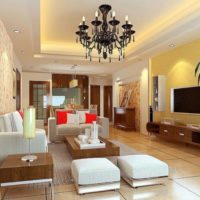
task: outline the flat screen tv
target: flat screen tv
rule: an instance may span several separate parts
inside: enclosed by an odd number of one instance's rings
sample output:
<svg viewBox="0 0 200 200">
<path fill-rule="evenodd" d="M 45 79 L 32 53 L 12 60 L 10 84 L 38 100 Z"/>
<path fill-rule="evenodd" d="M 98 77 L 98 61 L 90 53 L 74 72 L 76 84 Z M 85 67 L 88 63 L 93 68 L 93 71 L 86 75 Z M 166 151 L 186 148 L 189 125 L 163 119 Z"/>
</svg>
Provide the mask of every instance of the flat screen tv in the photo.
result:
<svg viewBox="0 0 200 200">
<path fill-rule="evenodd" d="M 200 114 L 200 87 L 189 87 L 185 88 L 175 88 L 171 90 L 171 112 L 183 113 L 187 113 Z"/>
</svg>

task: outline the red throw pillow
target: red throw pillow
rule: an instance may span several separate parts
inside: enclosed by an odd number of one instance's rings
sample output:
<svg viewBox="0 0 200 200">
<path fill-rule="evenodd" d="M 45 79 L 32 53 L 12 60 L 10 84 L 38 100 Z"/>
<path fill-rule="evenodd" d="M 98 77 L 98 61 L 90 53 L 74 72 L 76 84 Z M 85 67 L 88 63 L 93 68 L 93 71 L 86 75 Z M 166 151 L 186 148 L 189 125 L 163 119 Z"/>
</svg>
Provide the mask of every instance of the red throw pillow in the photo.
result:
<svg viewBox="0 0 200 200">
<path fill-rule="evenodd" d="M 20 115 L 23 120 L 24 115 L 23 112 L 18 110 L 18 112 Z"/>
<path fill-rule="evenodd" d="M 64 124 L 68 123 L 67 122 L 67 113 L 72 113 L 69 111 L 56 111 L 56 113 L 57 125 Z"/>
<path fill-rule="evenodd" d="M 85 113 L 86 119 L 86 124 L 92 123 L 92 122 L 97 120 L 97 115 L 95 114 Z"/>
</svg>

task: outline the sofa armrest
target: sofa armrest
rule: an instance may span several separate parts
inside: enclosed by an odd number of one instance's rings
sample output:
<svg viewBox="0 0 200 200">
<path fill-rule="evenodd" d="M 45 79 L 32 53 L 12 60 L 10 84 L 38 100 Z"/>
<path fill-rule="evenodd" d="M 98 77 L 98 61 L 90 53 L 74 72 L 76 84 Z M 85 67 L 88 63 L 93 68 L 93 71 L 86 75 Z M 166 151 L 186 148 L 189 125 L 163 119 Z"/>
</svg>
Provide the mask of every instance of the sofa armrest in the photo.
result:
<svg viewBox="0 0 200 200">
<path fill-rule="evenodd" d="M 24 138 L 22 133 L 20 132 L 1 132 L 0 135 L 0 162 L 7 156 L 10 154 L 22 154 L 29 153 L 29 140 Z M 46 135 L 44 130 L 40 129 L 36 130 L 36 137 L 30 140 L 30 149 L 31 153 L 40 153 L 47 152 L 48 149 L 47 144 L 47 140 Z"/>
<path fill-rule="evenodd" d="M 100 135 L 106 138 L 109 137 L 109 119 L 107 118 L 98 116 L 97 119 L 97 123 L 102 126 L 102 133 L 101 131 Z"/>
<path fill-rule="evenodd" d="M 57 129 L 56 125 L 57 127 L 56 122 L 56 118 L 55 117 L 51 117 L 49 118 L 48 119 L 48 137 L 50 142 L 52 142 L 56 141 L 57 137 Z"/>
</svg>

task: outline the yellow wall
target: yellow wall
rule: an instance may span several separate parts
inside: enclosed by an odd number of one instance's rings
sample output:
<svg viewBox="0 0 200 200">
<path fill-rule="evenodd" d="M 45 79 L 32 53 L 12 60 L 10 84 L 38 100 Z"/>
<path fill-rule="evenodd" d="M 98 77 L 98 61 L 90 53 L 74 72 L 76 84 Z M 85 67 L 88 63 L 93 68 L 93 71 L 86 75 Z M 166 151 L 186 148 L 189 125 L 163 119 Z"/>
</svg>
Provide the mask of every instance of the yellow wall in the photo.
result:
<svg viewBox="0 0 200 200">
<path fill-rule="evenodd" d="M 195 123 L 200 124 L 200 115 L 170 113 L 170 88 L 182 87 L 197 86 L 197 79 L 194 74 L 194 72 L 196 65 L 200 59 L 200 39 L 193 42 L 173 49 L 172 50 L 152 58 L 150 61 L 150 68 L 151 66 L 150 75 L 150 85 L 151 85 L 152 76 L 161 75 L 166 75 L 166 112 L 155 112 L 154 117 L 155 121 L 160 121 L 164 117 L 172 117 L 175 119 L 179 120 L 184 123 Z M 152 103 L 152 91 L 150 86 L 150 92 L 149 98 L 150 106 Z"/>
</svg>

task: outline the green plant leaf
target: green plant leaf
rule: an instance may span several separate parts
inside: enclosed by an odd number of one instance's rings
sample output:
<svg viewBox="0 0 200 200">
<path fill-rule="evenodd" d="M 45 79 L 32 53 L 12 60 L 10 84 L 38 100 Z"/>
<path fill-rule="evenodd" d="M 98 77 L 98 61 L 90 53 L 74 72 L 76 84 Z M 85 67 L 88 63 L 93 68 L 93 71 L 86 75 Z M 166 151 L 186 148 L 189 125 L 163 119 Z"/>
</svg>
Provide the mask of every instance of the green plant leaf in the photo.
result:
<svg viewBox="0 0 200 200">
<path fill-rule="evenodd" d="M 195 75 L 197 75 L 198 69 L 199 71 L 200 63 L 200 62 L 199 62 L 196 67 L 195 71 Z"/>
</svg>

